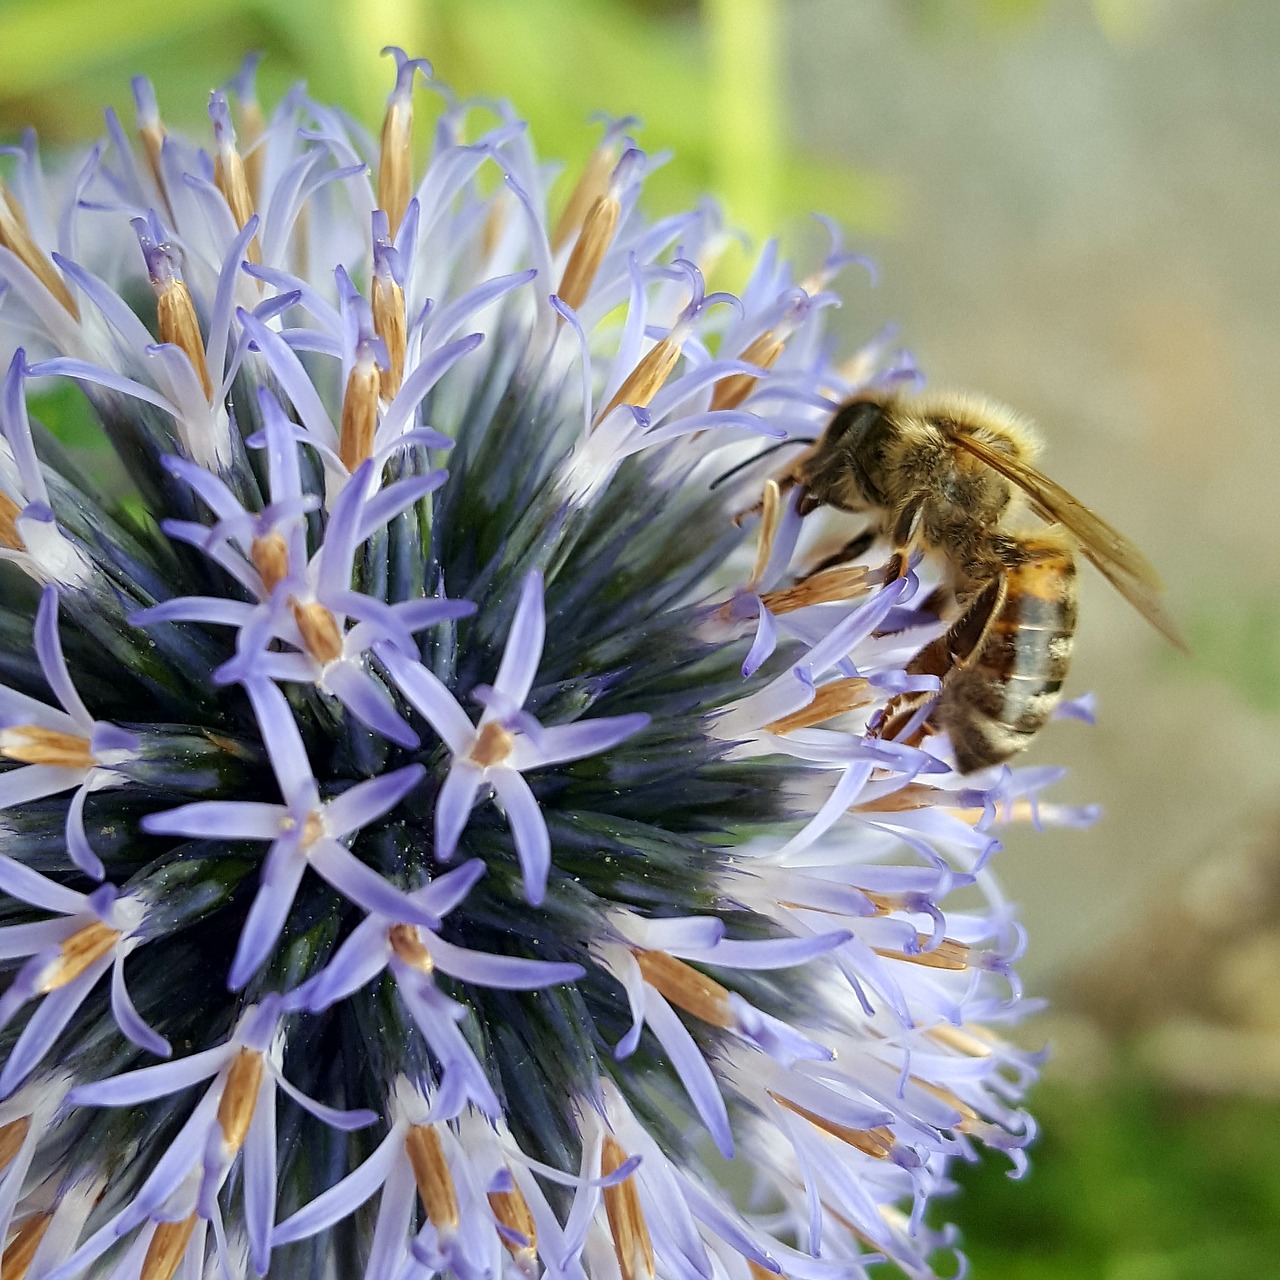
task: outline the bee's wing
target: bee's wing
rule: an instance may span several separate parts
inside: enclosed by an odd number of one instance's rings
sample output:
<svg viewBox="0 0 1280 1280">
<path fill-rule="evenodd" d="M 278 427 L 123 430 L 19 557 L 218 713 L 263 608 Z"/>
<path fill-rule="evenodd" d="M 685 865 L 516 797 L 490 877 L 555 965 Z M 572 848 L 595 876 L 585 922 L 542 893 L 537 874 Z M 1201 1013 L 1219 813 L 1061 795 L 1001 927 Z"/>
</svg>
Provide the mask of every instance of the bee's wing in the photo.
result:
<svg viewBox="0 0 1280 1280">
<path fill-rule="evenodd" d="M 978 458 L 1025 491 L 1035 512 L 1050 523 L 1060 524 L 1077 540 L 1084 555 L 1102 574 L 1156 629 L 1178 648 L 1187 652 L 1187 645 L 1159 597 L 1163 587 L 1154 568 L 1130 540 L 1038 470 L 968 434 L 951 431 L 946 432 L 952 443 Z"/>
</svg>

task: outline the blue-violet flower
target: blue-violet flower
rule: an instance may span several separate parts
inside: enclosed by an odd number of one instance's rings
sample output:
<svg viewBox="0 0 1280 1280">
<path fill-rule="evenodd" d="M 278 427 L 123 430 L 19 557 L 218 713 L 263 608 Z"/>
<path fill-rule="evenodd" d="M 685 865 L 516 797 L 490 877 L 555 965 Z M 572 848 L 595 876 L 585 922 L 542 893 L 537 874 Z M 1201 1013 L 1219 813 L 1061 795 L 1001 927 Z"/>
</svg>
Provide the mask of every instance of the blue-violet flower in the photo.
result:
<svg viewBox="0 0 1280 1280">
<path fill-rule="evenodd" d="M 0 967 L 0 1271 L 29 1280 L 290 1277 L 818 1280 L 863 1276 L 881 1259 L 924 1278 L 955 1240 L 926 1209 L 980 1144 L 1006 1151 L 1019 1171 L 1033 1126 L 1018 1104 L 1035 1062 L 999 1034 L 1027 1008 L 1012 972 L 1022 933 L 988 866 L 1000 821 L 1088 816 L 1036 802 L 1054 769 L 958 775 L 944 735 L 916 744 L 877 737 L 876 715 L 893 695 L 929 685 L 906 666 L 937 630 L 914 571 L 887 582 L 878 553 L 816 570 L 826 535 L 754 467 L 712 484 L 767 443 L 811 440 L 851 390 L 915 373 L 879 339 L 841 361 L 824 325 L 847 254 L 838 240 L 807 275 L 766 244 L 740 297 L 704 282 L 729 238 L 712 203 L 653 221 L 640 208 L 651 160 L 633 141 L 634 120 L 613 121 L 554 222 L 548 170 L 509 106 L 456 100 L 423 63 L 392 49 L 396 71 L 380 141 L 297 87 L 268 114 L 256 102 L 252 62 L 210 102 L 205 146 L 168 131 L 145 79 L 131 128 L 109 111 L 105 138 L 79 163 L 46 177 L 32 138 L 13 150 L 0 212 Z M 123 468 L 115 483 L 83 472 L 30 412 L 54 384 L 79 386 Z M 415 166 L 415 95 L 436 94 L 431 156 Z"/>
</svg>

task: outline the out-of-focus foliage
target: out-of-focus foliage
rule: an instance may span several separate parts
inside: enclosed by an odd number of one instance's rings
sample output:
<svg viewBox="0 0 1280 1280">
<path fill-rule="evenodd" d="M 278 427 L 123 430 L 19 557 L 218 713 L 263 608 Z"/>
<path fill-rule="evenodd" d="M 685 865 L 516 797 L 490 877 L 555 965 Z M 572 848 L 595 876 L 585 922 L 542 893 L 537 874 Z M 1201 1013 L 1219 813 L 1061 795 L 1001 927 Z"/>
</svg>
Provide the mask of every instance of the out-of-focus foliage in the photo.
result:
<svg viewBox="0 0 1280 1280">
<path fill-rule="evenodd" d="M 1269 712 L 1280 711 L 1280 602 L 1269 595 L 1243 599 L 1234 596 L 1215 601 L 1214 608 L 1198 617 L 1190 629 L 1189 638 L 1201 669 L 1210 671 L 1223 680 L 1252 708 Z"/>
<path fill-rule="evenodd" d="M 884 228 L 890 207 L 887 185 L 834 160 L 808 153 L 788 139 L 781 93 L 780 0 L 706 0 L 700 5 L 668 0 L 161 0 L 0 0 L 0 131 L 10 134 L 33 124 L 46 144 L 82 142 L 100 133 L 102 104 L 110 102 L 127 122 L 132 116 L 128 80 L 140 70 L 153 77 L 166 121 L 194 130 L 206 129 L 205 92 L 229 78 L 249 49 L 262 51 L 261 93 L 268 104 L 303 77 L 317 96 L 339 102 L 372 126 L 379 119 L 392 76 L 392 64 L 378 53 L 389 42 L 429 56 L 439 77 L 460 93 L 508 96 L 530 122 L 542 153 L 578 166 L 598 136 L 587 120 L 596 110 L 642 118 L 644 146 L 673 154 L 650 189 L 659 206 L 685 206 L 707 190 L 721 194 L 731 221 L 758 237 L 813 211 L 828 212 L 855 230 Z"/>
<path fill-rule="evenodd" d="M 1280 1273 L 1280 1167 L 1270 1155 L 1280 1144 L 1280 1106 L 1274 1102 L 1232 1098 L 1193 1099 L 1131 1080 L 1087 1088 L 1057 1085 L 1040 1089 L 1031 1101 L 1043 1134 L 1032 1151 L 1032 1175 L 1018 1182 L 1007 1180 L 994 1160 L 960 1173 L 966 1204 L 965 1246 L 973 1275 L 983 1280 L 1205 1280 L 1254 1280 Z"/>
</svg>

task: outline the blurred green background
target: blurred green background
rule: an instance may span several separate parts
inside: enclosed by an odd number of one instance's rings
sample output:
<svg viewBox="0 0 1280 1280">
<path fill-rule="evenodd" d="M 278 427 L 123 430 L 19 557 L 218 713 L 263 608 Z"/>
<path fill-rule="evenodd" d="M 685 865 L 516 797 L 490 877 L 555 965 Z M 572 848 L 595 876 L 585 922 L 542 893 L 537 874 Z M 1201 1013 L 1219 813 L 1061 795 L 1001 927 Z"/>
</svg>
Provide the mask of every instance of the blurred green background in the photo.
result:
<svg viewBox="0 0 1280 1280">
<path fill-rule="evenodd" d="M 833 214 L 884 269 L 876 290 L 850 272 L 838 325 L 850 345 L 894 319 L 934 382 L 980 388 L 1025 409 L 1045 426 L 1048 470 L 1134 537 L 1166 572 L 1173 609 L 1193 639 L 1194 659 L 1172 656 L 1106 586 L 1086 582 L 1073 688 L 1100 694 L 1099 726 L 1060 725 L 1043 734 L 1032 755 L 1072 767 L 1059 798 L 1103 802 L 1108 816 L 1092 832 L 1010 832 L 1001 868 L 1032 935 L 1023 973 L 1055 1006 L 1022 1034 L 1057 1051 L 1033 1104 L 1043 1128 L 1028 1182 L 1009 1183 L 997 1159 L 962 1175 L 966 1201 L 957 1208 L 978 1280 L 1229 1280 L 1280 1274 L 1280 748 L 1280 541 L 1274 534 L 1280 466 L 1280 93 L 1280 4 L 1266 0 L 486 0 L 0 0 L 0 134 L 34 124 L 47 147 L 96 138 L 104 102 L 130 116 L 129 76 L 152 76 L 168 123 L 203 131 L 206 91 L 229 77 L 250 48 L 265 52 L 260 91 L 269 105 L 298 77 L 376 127 L 389 82 L 385 42 L 426 54 L 458 91 L 509 97 L 531 122 L 540 152 L 579 168 L 598 132 L 585 122 L 594 109 L 642 116 L 644 145 L 675 153 L 648 189 L 655 213 L 714 190 L 754 239 L 779 231 L 792 249 L 816 245 L 810 210 Z"/>
</svg>

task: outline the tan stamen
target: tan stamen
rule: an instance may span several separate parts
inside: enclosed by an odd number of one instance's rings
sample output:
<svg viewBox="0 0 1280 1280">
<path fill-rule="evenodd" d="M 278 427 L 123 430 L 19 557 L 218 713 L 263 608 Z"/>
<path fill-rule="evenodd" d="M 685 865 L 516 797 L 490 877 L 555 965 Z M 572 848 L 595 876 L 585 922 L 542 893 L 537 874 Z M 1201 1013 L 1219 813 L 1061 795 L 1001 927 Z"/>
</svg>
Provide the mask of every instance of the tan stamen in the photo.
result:
<svg viewBox="0 0 1280 1280">
<path fill-rule="evenodd" d="M 121 932 L 100 921 L 95 921 L 76 932 L 62 942 L 60 949 L 60 957 L 43 977 L 39 985 L 39 991 L 46 993 L 61 988 L 86 971 L 90 966 L 113 950 L 121 937 Z"/>
<path fill-rule="evenodd" d="M 500 243 L 508 221 L 509 198 L 506 189 L 501 189 L 493 196 L 483 227 L 481 237 L 481 254 L 486 259 L 492 257 Z"/>
<path fill-rule="evenodd" d="M 622 1182 L 604 1189 L 603 1195 L 607 1218 L 623 1280 L 649 1280 L 654 1275 L 655 1265 L 654 1251 L 640 1203 L 637 1182 L 633 1171 Z M 601 1158 L 601 1176 L 609 1176 L 623 1165 L 628 1158 L 612 1135 L 605 1135 Z"/>
<path fill-rule="evenodd" d="M 745 1259 L 752 1280 L 787 1280 L 786 1273 L 770 1271 L 751 1258 Z"/>
<path fill-rule="evenodd" d="M 918 934 L 917 939 L 921 951 L 907 952 L 878 948 L 873 948 L 877 954 L 887 959 L 902 960 L 925 967 L 956 971 L 962 971 L 969 967 L 971 950 L 968 946 L 953 939 L 945 939 L 937 946 L 929 950 L 922 949 L 929 941 L 928 935 Z"/>
<path fill-rule="evenodd" d="M 939 789 L 912 783 L 877 798 L 859 803 L 855 808 L 860 812 L 883 813 L 908 812 L 932 806 L 936 798 L 943 794 Z"/>
<path fill-rule="evenodd" d="M 387 347 L 390 368 L 381 372 L 380 391 L 383 398 L 389 401 L 396 395 L 402 384 L 406 357 L 407 337 L 406 302 L 403 288 L 389 277 L 385 280 L 375 274 L 373 281 L 371 302 L 375 331 Z"/>
<path fill-rule="evenodd" d="M 323 817 L 320 813 L 314 811 L 308 814 L 303 825 L 302 848 L 308 848 L 325 835 L 325 827 Z"/>
<path fill-rule="evenodd" d="M 520 1244 L 503 1236 L 503 1244 L 525 1274 L 532 1275 L 536 1267 L 536 1226 L 527 1202 L 518 1187 L 513 1184 L 509 1191 L 489 1192 L 487 1197 L 491 1209 L 499 1224 L 522 1237 L 526 1243 Z"/>
<path fill-rule="evenodd" d="M 429 950 L 422 940 L 420 933 L 416 926 L 408 924 L 396 924 L 388 932 L 388 940 L 392 950 L 399 959 L 411 967 L 425 974 L 433 973 L 435 967 L 433 958 Z"/>
<path fill-rule="evenodd" d="M 377 187 L 378 204 L 387 214 L 391 236 L 395 236 L 403 219 L 411 196 L 413 159 L 412 152 L 412 135 L 413 113 L 411 97 L 401 100 L 397 93 L 388 105 L 382 128 Z"/>
<path fill-rule="evenodd" d="M 769 563 L 780 520 L 781 502 L 781 488 L 775 480 L 769 479 L 764 484 L 761 501 L 762 518 L 758 533 L 756 554 L 752 572 L 747 584 L 747 590 L 754 591 L 763 578 Z"/>
<path fill-rule="evenodd" d="M 5 494 L 0 492 L 0 544 L 11 550 L 24 550 L 24 544 L 17 530 L 17 519 L 21 513 L 21 507 Z"/>
<path fill-rule="evenodd" d="M 806 706 L 765 726 L 765 731 L 776 734 L 784 734 L 819 724 L 837 715 L 842 714 L 871 701 L 870 686 L 865 679 L 858 677 L 843 677 L 818 687 L 812 701 Z"/>
<path fill-rule="evenodd" d="M 288 544 L 280 532 L 274 530 L 269 533 L 253 538 L 250 549 L 250 559 L 261 578 L 266 592 L 272 592 L 278 584 L 286 578 L 289 572 Z"/>
<path fill-rule="evenodd" d="M 163 173 L 162 156 L 163 147 L 167 132 L 162 122 L 157 118 L 139 126 L 138 134 L 151 176 L 169 211 L 169 200 Z"/>
<path fill-rule="evenodd" d="M 619 144 L 611 142 L 597 147 L 592 153 L 557 222 L 551 238 L 552 251 L 557 251 L 582 227 L 588 214 L 598 199 L 607 194 L 608 186 L 619 152 Z"/>
<path fill-rule="evenodd" d="M 302 636 L 307 651 L 315 660 L 323 665 L 338 659 L 343 653 L 343 634 L 333 613 L 317 601 L 303 603 L 292 599 L 290 606 L 292 614 Z"/>
<path fill-rule="evenodd" d="M 343 401 L 339 434 L 339 457 L 350 473 L 372 455 L 377 422 L 380 391 L 380 372 L 371 358 L 356 361 L 350 372 Z"/>
<path fill-rule="evenodd" d="M 258 205 L 261 195 L 266 156 L 265 147 L 261 142 L 265 129 L 265 120 L 259 103 L 256 98 L 238 100 L 238 129 L 243 141 L 243 162 L 250 198 L 254 207 Z"/>
<path fill-rule="evenodd" d="M 52 1218 L 52 1212 L 34 1214 L 24 1221 L 0 1257 L 0 1280 L 25 1280 L 32 1261 Z"/>
<path fill-rule="evenodd" d="M 958 1027 L 947 1024 L 940 1024 L 929 1029 L 926 1034 L 943 1045 L 974 1058 L 982 1058 L 989 1057 L 993 1050 L 992 1038 L 986 1029 L 971 1023 Z"/>
<path fill-rule="evenodd" d="M 222 1132 L 225 1153 L 233 1156 L 243 1145 L 253 1117 L 263 1074 L 262 1054 L 246 1049 L 241 1049 L 231 1065 L 217 1110 L 217 1120 Z"/>
<path fill-rule="evenodd" d="M 1001 823 L 1025 822 L 1040 823 L 1052 821 L 1055 805 L 1043 803 L 1038 804 L 1026 798 L 1019 798 L 1012 801 L 996 805 L 996 820 Z M 958 807 L 948 810 L 954 815 L 971 824 L 978 822 L 987 813 L 982 807 Z"/>
<path fill-rule="evenodd" d="M 730 992 L 714 980 L 666 952 L 631 948 L 644 980 L 673 1004 L 710 1025 L 722 1028 L 729 1028 L 737 1025 L 729 1003 Z"/>
<path fill-rule="evenodd" d="M 630 405 L 639 408 L 646 407 L 665 383 L 681 356 L 682 342 L 679 338 L 669 335 L 660 341 L 637 363 L 608 404 L 596 417 L 595 426 L 620 405 Z"/>
<path fill-rule="evenodd" d="M 786 1097 L 770 1090 L 768 1095 L 782 1107 L 801 1117 L 822 1131 L 866 1154 L 878 1159 L 885 1158 L 892 1152 L 895 1142 L 892 1132 L 886 1127 L 882 1126 L 870 1129 L 856 1129 L 840 1124 L 806 1108 Z"/>
<path fill-rule="evenodd" d="M 74 319 L 79 319 L 78 307 L 67 285 L 49 257 L 37 246 L 30 233 L 20 204 L 5 184 L 0 181 L 0 244 L 16 255 Z"/>
<path fill-rule="evenodd" d="M 406 1148 L 424 1210 L 437 1231 L 452 1232 L 459 1223 L 459 1213 L 454 1182 L 445 1157 L 442 1143 L 435 1125 L 413 1125 L 406 1136 Z"/>
<path fill-rule="evenodd" d="M 245 171 L 243 159 L 235 146 L 225 142 L 218 150 L 215 159 L 215 183 L 225 198 L 238 228 L 243 229 L 254 213 L 254 206 Z M 256 243 L 249 248 L 256 250 Z"/>
<path fill-rule="evenodd" d="M 24 1116 L 0 1126 L 0 1172 L 7 1168 L 19 1151 L 29 1132 L 31 1121 L 30 1116 Z"/>
<path fill-rule="evenodd" d="M 514 735 L 497 722 L 491 721 L 481 727 L 474 744 L 467 755 L 471 760 L 482 767 L 490 767 L 502 763 L 509 757 L 515 741 Z"/>
<path fill-rule="evenodd" d="M 710 405 L 711 410 L 729 410 L 738 407 L 748 396 L 759 379 L 758 375 L 738 373 L 721 378 L 715 385 Z M 767 331 L 750 343 L 737 358 L 741 361 L 755 365 L 765 370 L 771 369 L 785 347 L 785 342 L 774 335 L 773 331 Z"/>
<path fill-rule="evenodd" d="M 205 348 L 191 294 L 183 281 L 172 277 L 157 293 L 157 317 L 161 341 L 178 346 L 188 357 L 199 378 L 206 397 L 212 399 L 213 387 L 206 359 Z"/>
<path fill-rule="evenodd" d="M 576 311 L 585 300 L 615 233 L 622 208 L 617 198 L 607 193 L 597 197 L 590 207 L 577 240 L 565 268 L 557 293 L 564 303 Z"/>
<path fill-rule="evenodd" d="M 761 599 L 773 614 L 782 614 L 815 604 L 849 600 L 867 592 L 880 579 L 864 566 L 839 566 L 817 572 L 790 586 L 767 593 Z"/>
<path fill-rule="evenodd" d="M 196 1217 L 194 1213 L 180 1222 L 162 1222 L 157 1225 L 146 1253 L 139 1280 L 172 1280 L 182 1260 L 195 1227 Z"/>
<path fill-rule="evenodd" d="M 92 754 L 90 740 L 81 736 L 34 725 L 25 725 L 0 730 L 0 756 L 23 763 L 46 765 L 75 769 L 91 769 L 96 762 Z"/>
</svg>

